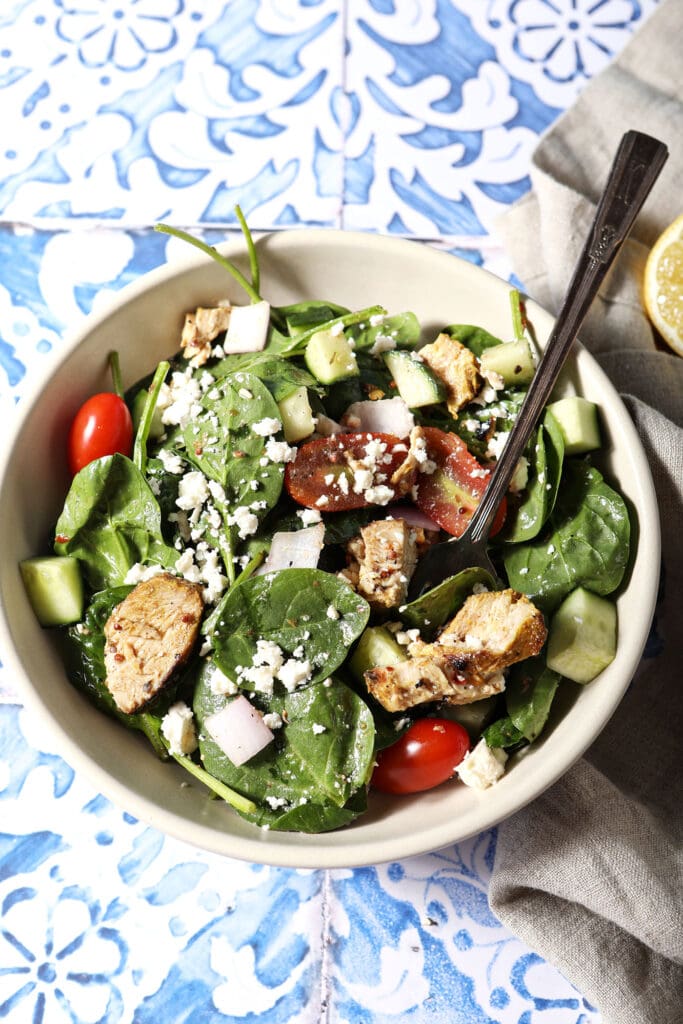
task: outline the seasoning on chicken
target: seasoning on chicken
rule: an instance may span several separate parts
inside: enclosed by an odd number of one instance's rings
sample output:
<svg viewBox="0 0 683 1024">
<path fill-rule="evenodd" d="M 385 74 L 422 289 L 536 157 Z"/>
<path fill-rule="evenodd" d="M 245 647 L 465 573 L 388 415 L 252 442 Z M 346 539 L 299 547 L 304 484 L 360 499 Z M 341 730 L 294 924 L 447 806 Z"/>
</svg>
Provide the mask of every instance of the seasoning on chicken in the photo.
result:
<svg viewBox="0 0 683 1024">
<path fill-rule="evenodd" d="M 361 528 L 360 535 L 353 538 L 347 544 L 348 567 L 341 574 L 376 612 L 397 607 L 405 601 L 409 582 L 417 561 L 416 533 L 403 519 L 378 519 Z"/>
<path fill-rule="evenodd" d="M 417 640 L 408 646 L 409 659 L 394 666 L 373 668 L 365 673 L 365 680 L 371 694 L 389 711 L 400 711 L 428 701 L 443 700 L 452 704 L 470 703 L 503 691 L 505 684 L 503 670 L 509 666 L 539 653 L 546 639 L 547 631 L 542 614 L 527 597 L 511 589 L 471 595 L 434 644 Z"/>
<path fill-rule="evenodd" d="M 204 365 L 211 356 L 212 342 L 219 334 L 226 331 L 229 325 L 231 310 L 229 304 L 212 308 L 198 307 L 195 312 L 186 314 L 185 321 L 181 336 L 181 346 L 185 351 L 185 357 L 195 366 Z"/>
<path fill-rule="evenodd" d="M 441 333 L 434 342 L 425 346 L 419 350 L 419 356 L 446 385 L 447 393 L 446 404 L 450 413 L 454 416 L 477 395 L 483 383 L 477 359 L 469 349 L 445 333 Z"/>
<path fill-rule="evenodd" d="M 158 695 L 177 669 L 187 661 L 198 635 L 203 609 L 201 590 L 196 585 L 167 573 L 160 573 L 138 584 L 112 612 L 104 627 L 106 684 L 119 710 L 127 714 L 138 712 Z"/>
</svg>

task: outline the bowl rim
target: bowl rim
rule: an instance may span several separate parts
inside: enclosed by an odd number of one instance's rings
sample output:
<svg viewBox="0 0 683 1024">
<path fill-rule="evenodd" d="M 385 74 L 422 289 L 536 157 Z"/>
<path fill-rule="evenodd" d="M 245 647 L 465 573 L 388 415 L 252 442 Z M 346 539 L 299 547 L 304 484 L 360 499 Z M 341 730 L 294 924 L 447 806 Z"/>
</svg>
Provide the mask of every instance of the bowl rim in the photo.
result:
<svg viewBox="0 0 683 1024">
<path fill-rule="evenodd" d="M 595 741 L 617 708 L 632 679 L 624 678 L 620 690 L 612 690 L 596 701 L 597 713 L 590 730 L 578 731 L 565 742 L 564 755 L 540 780 L 530 777 L 515 791 L 502 816 L 486 813 L 496 802 L 487 801 L 492 790 L 485 792 L 457 830 L 448 819 L 426 831 L 415 829 L 398 841 L 355 837 L 353 824 L 341 830 L 321 834 L 281 833 L 257 829 L 252 840 L 188 820 L 127 787 L 87 754 L 59 720 L 49 712 L 37 694 L 13 642 L 5 608 L 0 601 L 0 644 L 26 708 L 54 734 L 56 748 L 76 771 L 84 772 L 91 784 L 120 807 L 165 834 L 212 853 L 268 865 L 295 868 L 350 868 L 382 863 L 438 850 L 494 827 L 529 804 L 564 775 Z M 0 496 L 14 446 L 39 396 L 57 369 L 96 328 L 151 288 L 206 264 L 207 257 L 193 250 L 143 274 L 113 295 L 66 337 L 60 348 L 42 361 L 41 368 L 22 397 L 0 456 Z M 629 658 L 634 670 L 642 654 L 655 608 L 661 542 L 657 501 L 649 465 L 634 424 L 609 378 L 590 354 L 577 342 L 572 357 L 587 367 L 598 384 L 624 410 L 622 445 L 628 445 L 641 491 L 638 518 L 647 527 L 648 555 L 657 567 L 639 587 L 643 620 L 646 624 L 635 637 L 618 638 L 620 644 L 629 642 Z M 382 253 L 389 249 L 406 256 L 419 246 L 428 259 L 451 259 L 456 273 L 466 280 L 488 278 L 491 288 L 510 288 L 509 284 L 487 270 L 422 240 L 334 229 L 300 228 L 266 233 L 254 239 L 258 247 L 278 257 L 292 246 L 368 247 Z M 527 299 L 529 317 L 542 337 L 554 318 L 538 304 Z M 223 254 L 235 258 L 245 256 L 242 236 L 215 246 Z M 639 545 L 643 538 L 643 528 L 639 530 Z"/>
</svg>

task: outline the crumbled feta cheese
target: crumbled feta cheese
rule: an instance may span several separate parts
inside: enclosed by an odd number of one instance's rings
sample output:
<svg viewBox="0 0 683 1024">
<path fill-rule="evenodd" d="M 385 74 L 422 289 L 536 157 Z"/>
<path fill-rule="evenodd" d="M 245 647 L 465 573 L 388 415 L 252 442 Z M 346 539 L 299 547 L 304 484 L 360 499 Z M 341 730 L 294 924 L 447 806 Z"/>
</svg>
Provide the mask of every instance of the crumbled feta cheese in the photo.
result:
<svg viewBox="0 0 683 1024">
<path fill-rule="evenodd" d="M 162 720 L 161 731 L 169 745 L 169 750 L 172 755 L 185 756 L 191 754 L 197 747 L 198 743 L 192 710 L 183 702 L 176 702 L 170 708 Z"/>
<path fill-rule="evenodd" d="M 321 724 L 317 723 L 312 723 L 312 732 L 317 735 L 326 732 L 327 727 Z"/>
<path fill-rule="evenodd" d="M 335 620 L 339 620 L 339 611 L 332 605 L 327 608 L 326 615 L 328 619 Z"/>
<path fill-rule="evenodd" d="M 224 674 L 222 670 L 213 662 L 209 682 L 209 688 L 212 693 L 216 695 L 233 695 L 238 692 L 238 688 L 236 684 Z"/>
<path fill-rule="evenodd" d="M 493 435 L 489 441 L 486 453 L 487 458 L 498 459 L 500 456 L 509 436 L 509 432 L 502 431 Z"/>
<path fill-rule="evenodd" d="M 306 659 L 300 660 L 296 658 L 290 658 L 284 664 L 277 673 L 278 678 L 289 692 L 291 692 L 301 685 L 309 680 L 311 675 L 311 667 L 310 662 Z"/>
<path fill-rule="evenodd" d="M 228 524 L 237 526 L 238 534 L 241 539 L 245 539 L 255 533 L 258 527 L 258 518 L 247 506 L 238 506 L 235 510 L 233 514 L 228 517 Z"/>
<path fill-rule="evenodd" d="M 127 585 L 135 585 L 151 578 L 155 575 L 165 571 L 161 565 L 155 564 L 149 566 L 145 566 L 141 563 L 135 563 L 127 572 L 123 582 Z"/>
<path fill-rule="evenodd" d="M 158 453 L 158 457 L 162 464 L 166 472 L 176 475 L 183 473 L 184 463 L 183 459 L 176 453 L 168 449 L 161 448 Z"/>
<path fill-rule="evenodd" d="M 314 509 L 299 509 L 297 514 L 305 526 L 316 524 L 322 521 L 321 513 Z"/>
<path fill-rule="evenodd" d="M 456 770 L 462 782 L 471 787 L 482 790 L 490 787 L 503 775 L 508 755 L 502 748 L 490 748 L 487 744 L 483 737 L 468 755 L 463 760 Z"/>
<path fill-rule="evenodd" d="M 267 442 L 265 448 L 265 456 L 270 462 L 277 463 L 287 463 L 293 461 L 296 456 L 296 448 L 292 447 L 285 441 L 276 442 L 271 436 Z"/>
<path fill-rule="evenodd" d="M 262 437 L 269 437 L 277 433 L 281 430 L 281 423 L 276 417 L 267 417 L 254 423 L 252 427 L 253 432 Z"/>
<path fill-rule="evenodd" d="M 199 470 L 187 472 L 180 480 L 176 505 L 181 509 L 186 511 L 195 510 L 206 501 L 210 494 L 206 477 Z"/>
<path fill-rule="evenodd" d="M 370 504 L 374 504 L 383 506 L 388 504 L 394 498 L 394 492 L 392 488 L 380 484 L 374 487 L 371 487 L 364 491 L 364 499 Z"/>
<path fill-rule="evenodd" d="M 279 713 L 275 712 L 270 712 L 263 715 L 263 723 L 272 731 L 276 730 L 282 727 L 283 723 L 283 720 Z"/>
</svg>

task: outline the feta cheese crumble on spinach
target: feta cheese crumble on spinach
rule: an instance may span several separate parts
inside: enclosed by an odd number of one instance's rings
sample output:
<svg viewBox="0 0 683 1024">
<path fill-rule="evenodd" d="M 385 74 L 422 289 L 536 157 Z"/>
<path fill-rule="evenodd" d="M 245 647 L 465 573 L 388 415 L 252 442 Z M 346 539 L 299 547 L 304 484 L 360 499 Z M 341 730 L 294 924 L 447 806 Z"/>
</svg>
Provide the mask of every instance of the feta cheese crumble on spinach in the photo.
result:
<svg viewBox="0 0 683 1024">
<path fill-rule="evenodd" d="M 489 467 L 519 411 L 526 388 L 518 366 L 506 368 L 504 344 L 481 327 L 451 323 L 438 337 L 466 349 L 477 383 L 475 396 L 454 413 L 453 386 L 419 355 L 426 338 L 412 312 L 389 313 L 381 306 L 351 311 L 325 297 L 271 309 L 267 338 L 232 352 L 229 326 L 214 337 L 193 335 L 191 360 L 181 349 L 125 394 L 136 424 L 134 449 L 97 458 L 75 475 L 55 528 L 55 554 L 77 561 L 86 587 L 86 607 L 79 623 L 66 624 L 68 677 L 106 713 L 146 736 L 158 756 L 173 759 L 251 822 L 264 828 L 318 832 L 345 826 L 365 810 L 377 753 L 393 745 L 416 718 L 441 716 L 462 721 L 474 746 L 482 735 L 491 750 L 512 752 L 535 741 L 544 729 L 562 677 L 546 665 L 544 652 L 507 670 L 504 690 L 476 704 L 422 703 L 395 714 L 385 710 L 364 685 L 364 669 L 410 660 L 414 645 L 433 643 L 470 595 L 498 585 L 479 569 L 470 569 L 411 602 L 407 597 L 410 573 L 425 546 L 457 532 L 449 508 L 466 518 L 485 486 Z M 506 521 L 491 544 L 499 577 L 550 617 L 578 586 L 604 598 L 619 588 L 628 563 L 630 524 L 625 502 L 591 463 L 592 451 L 566 457 L 561 423 L 547 410 L 528 446 L 515 490 L 508 495 Z M 169 674 L 159 696 L 132 714 L 121 713 L 107 685 L 105 625 L 140 580 L 164 573 L 182 577 L 201 590 L 204 612 L 195 645 Z M 206 726 L 241 694 L 273 732 L 270 741 L 244 763 L 235 764 Z M 391 559 L 369 564 L 372 526 L 393 522 L 406 547 L 390 582 L 399 599 L 386 605 Z M 250 278 L 205 244 L 163 225 L 222 263 L 264 315 L 256 251 L 240 214 L 250 259 Z M 369 405 L 388 400 L 401 405 L 401 436 L 370 432 L 361 425 Z M 297 564 L 296 534 L 320 523 L 321 552 L 303 569 Z M 436 436 L 465 463 L 467 480 L 454 474 L 427 443 Z M 169 742 L 171 714 L 180 714 L 189 739 L 186 748 Z M 290 563 L 260 571 L 277 535 Z M 518 296 L 512 293 L 515 342 L 525 337 Z M 248 331 L 248 314 L 240 319 L 240 338 Z M 386 357 L 401 352 L 413 356 L 409 361 Z"/>
</svg>

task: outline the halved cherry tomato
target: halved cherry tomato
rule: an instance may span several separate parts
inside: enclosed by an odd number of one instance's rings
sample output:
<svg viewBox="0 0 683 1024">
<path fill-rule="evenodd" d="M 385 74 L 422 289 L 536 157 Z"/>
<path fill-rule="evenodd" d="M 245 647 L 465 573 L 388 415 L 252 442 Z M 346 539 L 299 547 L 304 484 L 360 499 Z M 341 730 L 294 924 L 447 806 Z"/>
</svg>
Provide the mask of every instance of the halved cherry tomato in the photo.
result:
<svg viewBox="0 0 683 1024">
<path fill-rule="evenodd" d="M 125 455 L 131 455 L 133 436 L 133 426 L 130 411 L 122 398 L 112 392 L 102 392 L 91 397 L 81 406 L 73 420 L 68 437 L 68 459 L 71 472 L 74 475 L 95 459 L 118 452 Z"/>
<path fill-rule="evenodd" d="M 316 439 L 301 445 L 294 461 L 287 464 L 285 475 L 285 487 L 292 498 L 299 504 L 325 512 L 340 511 L 365 507 L 371 504 L 386 504 L 386 501 L 372 501 L 366 495 L 370 488 L 389 488 L 392 492 L 391 501 L 410 491 L 414 478 L 414 472 L 407 474 L 396 487 L 390 483 L 391 477 L 407 458 L 408 444 L 392 434 L 363 432 L 340 434 L 332 437 Z M 360 468 L 364 463 L 371 472 L 371 478 Z"/>
<path fill-rule="evenodd" d="M 478 504 L 490 478 L 490 470 L 483 468 L 459 436 L 433 427 L 424 427 L 424 432 L 428 457 L 436 464 L 436 470 L 432 474 L 424 473 L 419 474 L 415 491 L 415 501 L 420 510 L 453 536 L 458 537 L 464 533 L 474 510 Z M 492 536 L 503 526 L 506 512 L 506 500 L 502 499 L 491 530 Z"/>
<path fill-rule="evenodd" d="M 431 789 L 452 777 L 456 769 L 470 749 L 469 735 L 463 726 L 452 720 L 436 718 L 423 718 L 415 721 L 395 744 L 380 751 L 371 781 L 373 787 L 387 793 L 406 794 Z"/>
</svg>

